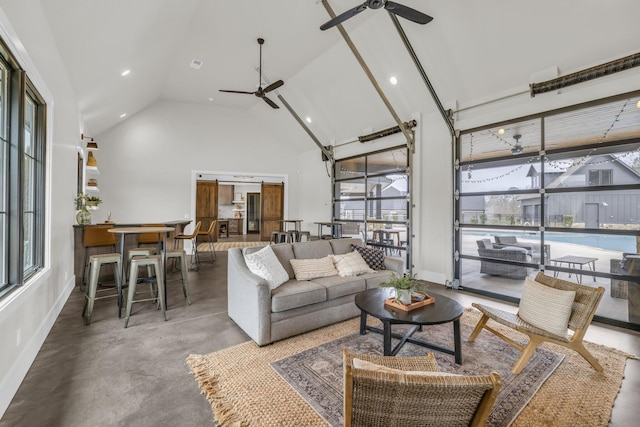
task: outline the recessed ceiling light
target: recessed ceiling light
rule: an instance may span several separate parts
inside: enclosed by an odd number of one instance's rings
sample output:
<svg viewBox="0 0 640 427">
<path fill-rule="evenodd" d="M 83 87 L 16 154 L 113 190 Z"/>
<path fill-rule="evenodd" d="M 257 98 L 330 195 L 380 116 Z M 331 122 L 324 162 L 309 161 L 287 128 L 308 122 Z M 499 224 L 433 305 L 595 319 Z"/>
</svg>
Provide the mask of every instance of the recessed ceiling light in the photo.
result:
<svg viewBox="0 0 640 427">
<path fill-rule="evenodd" d="M 193 59 L 190 64 L 190 67 L 196 69 L 200 69 L 203 64 L 203 61 L 195 59 Z"/>
<path fill-rule="evenodd" d="M 126 70 L 125 70 L 121 73 L 121 77 L 122 75 L 123 77 L 129 75 L 131 71 L 128 69 Z"/>
<path fill-rule="evenodd" d="M 306 117 L 306 121 L 307 123 L 311 123 L 312 121 L 311 117 Z"/>
<path fill-rule="evenodd" d="M 120 115 L 120 118 L 124 118 L 127 114 L 128 113 L 124 113 Z"/>
<path fill-rule="evenodd" d="M 397 85 L 398 81 L 396 77 L 395 76 L 391 76 L 389 80 L 390 84 L 395 85 Z"/>
<path fill-rule="evenodd" d="M 506 131 L 502 128 L 501 128 L 498 130 L 498 134 L 503 135 L 505 132 Z"/>
<path fill-rule="evenodd" d="M 213 97 L 209 97 L 208 100 L 209 102 L 213 102 L 214 100 L 214 98 Z"/>
</svg>

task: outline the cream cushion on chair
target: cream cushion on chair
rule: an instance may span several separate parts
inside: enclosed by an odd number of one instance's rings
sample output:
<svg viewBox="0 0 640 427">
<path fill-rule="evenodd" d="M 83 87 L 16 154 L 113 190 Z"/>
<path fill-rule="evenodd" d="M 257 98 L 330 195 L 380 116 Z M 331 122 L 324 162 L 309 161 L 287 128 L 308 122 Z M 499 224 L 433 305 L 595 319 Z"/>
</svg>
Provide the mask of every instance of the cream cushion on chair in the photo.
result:
<svg viewBox="0 0 640 427">
<path fill-rule="evenodd" d="M 371 269 L 361 255 L 358 252 L 354 251 L 341 255 L 331 255 L 333 261 L 339 275 L 343 277 L 355 276 L 366 273 L 374 273 L 375 271 Z"/>
<path fill-rule="evenodd" d="M 527 277 L 523 288 L 518 315 L 524 321 L 536 327 L 560 336 L 566 337 L 568 332 L 568 323 L 576 293 L 575 291 L 566 291 L 553 288 L 537 282 L 531 278 Z"/>
<path fill-rule="evenodd" d="M 332 259 L 330 255 L 325 257 L 316 259 L 291 259 L 290 262 L 297 280 L 310 280 L 316 278 L 326 277 L 338 275 L 338 272 L 335 267 Z"/>
<path fill-rule="evenodd" d="M 283 283 L 289 280 L 289 276 L 270 246 L 265 246 L 264 248 L 256 252 L 249 254 L 245 254 L 245 261 L 250 271 L 263 279 L 268 283 L 271 290 L 275 289 Z"/>
</svg>

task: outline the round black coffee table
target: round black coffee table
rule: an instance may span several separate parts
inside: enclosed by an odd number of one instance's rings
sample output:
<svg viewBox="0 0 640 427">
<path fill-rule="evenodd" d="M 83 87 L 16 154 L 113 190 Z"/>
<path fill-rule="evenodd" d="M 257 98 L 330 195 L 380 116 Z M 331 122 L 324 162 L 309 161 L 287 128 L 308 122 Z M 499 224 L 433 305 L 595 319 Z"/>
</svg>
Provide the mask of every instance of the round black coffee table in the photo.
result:
<svg viewBox="0 0 640 427">
<path fill-rule="evenodd" d="M 385 288 L 375 288 L 358 293 L 355 297 L 355 304 L 361 311 L 360 334 L 365 335 L 367 330 L 383 334 L 383 350 L 385 356 L 395 356 L 403 345 L 407 342 L 450 354 L 455 355 L 455 363 L 462 364 L 460 329 L 460 324 L 459 320 L 463 313 L 463 308 L 459 303 L 443 295 L 429 291 L 429 295 L 435 297 L 435 303 L 409 311 L 405 311 L 393 307 L 385 306 L 385 299 L 393 297 L 393 290 Z M 454 336 L 454 350 L 449 349 L 413 338 L 412 335 L 418 330 L 422 330 L 422 326 L 440 324 L 453 322 Z M 415 325 L 404 335 L 392 333 L 391 328 L 392 324 L 408 324 Z M 377 318 L 383 323 L 383 330 L 366 324 L 367 314 Z M 392 337 L 401 340 L 392 350 L 391 345 Z"/>
</svg>

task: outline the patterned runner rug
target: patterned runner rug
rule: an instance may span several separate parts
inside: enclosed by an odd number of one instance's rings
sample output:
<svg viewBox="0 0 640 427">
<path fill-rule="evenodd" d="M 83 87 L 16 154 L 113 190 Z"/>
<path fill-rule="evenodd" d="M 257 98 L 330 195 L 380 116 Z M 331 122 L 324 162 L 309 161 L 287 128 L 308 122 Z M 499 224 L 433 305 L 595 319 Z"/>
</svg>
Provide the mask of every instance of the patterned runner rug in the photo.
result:
<svg viewBox="0 0 640 427">
<path fill-rule="evenodd" d="M 341 425 L 342 397 L 342 348 L 379 354 L 382 346 L 382 335 L 370 333 L 361 337 L 358 333 L 359 319 L 355 318 L 262 347 L 251 341 L 206 355 L 190 355 L 187 361 L 203 393 L 211 403 L 215 419 L 220 426 L 250 425 L 256 426 L 295 425 L 314 426 Z M 596 344 L 584 343 L 605 369 L 602 373 L 594 371 L 588 363 L 573 351 L 550 344 L 543 344 L 525 371 L 516 377 L 509 373 L 515 357 L 509 346 L 484 330 L 474 344 L 465 342 L 480 315 L 475 309 L 466 309 L 462 319 L 463 364 L 459 367 L 453 363 L 452 356 L 433 351 L 442 371 L 465 373 L 498 371 L 502 377 L 503 389 L 491 417 L 491 425 L 536 426 L 606 426 L 623 378 L 626 359 L 634 356 Z M 424 327 L 426 341 L 452 340 L 452 325 L 442 326 L 442 332 L 434 331 L 435 327 Z M 522 341 L 524 336 L 494 323 L 495 328 L 514 339 Z M 406 355 L 426 350 L 407 343 L 399 355 Z"/>
</svg>

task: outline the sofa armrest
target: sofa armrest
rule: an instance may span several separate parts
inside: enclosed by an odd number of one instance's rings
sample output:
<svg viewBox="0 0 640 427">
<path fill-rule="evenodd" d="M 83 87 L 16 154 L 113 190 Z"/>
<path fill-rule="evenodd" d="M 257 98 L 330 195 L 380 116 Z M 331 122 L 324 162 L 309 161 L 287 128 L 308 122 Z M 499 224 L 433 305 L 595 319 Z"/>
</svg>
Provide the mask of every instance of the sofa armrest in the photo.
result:
<svg viewBox="0 0 640 427">
<path fill-rule="evenodd" d="M 259 345 L 269 344 L 271 340 L 271 291 L 266 281 L 250 271 L 247 266 L 241 248 L 230 248 L 228 252 L 228 274 L 227 281 L 228 303 L 228 315 L 239 326 Z"/>
<path fill-rule="evenodd" d="M 403 275 L 404 273 L 404 261 L 401 259 L 388 257 L 384 257 L 384 264 L 386 269 L 398 273 L 399 275 Z"/>
</svg>

